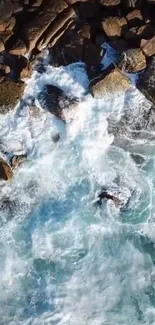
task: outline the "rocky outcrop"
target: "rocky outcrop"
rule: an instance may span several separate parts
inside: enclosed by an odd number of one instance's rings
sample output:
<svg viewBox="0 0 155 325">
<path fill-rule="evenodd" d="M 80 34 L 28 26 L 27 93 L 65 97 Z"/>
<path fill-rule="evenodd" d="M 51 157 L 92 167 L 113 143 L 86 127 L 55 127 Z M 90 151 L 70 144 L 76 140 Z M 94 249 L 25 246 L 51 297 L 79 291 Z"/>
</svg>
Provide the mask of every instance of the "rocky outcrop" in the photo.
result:
<svg viewBox="0 0 155 325">
<path fill-rule="evenodd" d="M 124 33 L 123 32 L 127 26 L 127 20 L 123 17 L 109 17 L 103 20 L 102 25 L 104 31 L 109 38 L 112 39 L 122 37 L 120 36 Z"/>
<path fill-rule="evenodd" d="M 6 161 L 1 158 L 0 159 L 0 179 L 3 180 L 8 181 L 6 180 L 11 180 L 13 177 L 13 172 L 11 168 L 7 163 Z"/>
<path fill-rule="evenodd" d="M 112 68 L 108 68 L 106 72 L 104 72 L 105 76 L 101 76 L 99 81 L 97 81 L 97 78 L 93 80 L 91 87 L 92 94 L 96 99 L 100 99 L 106 96 L 106 95 L 111 96 L 116 96 L 125 92 L 131 88 L 131 83 L 129 79 L 117 68 L 116 68 L 110 67 Z"/>
<path fill-rule="evenodd" d="M 149 40 L 142 39 L 140 45 L 141 48 L 143 52 L 146 56 L 151 56 L 155 54 L 155 36 L 154 36 Z"/>
<path fill-rule="evenodd" d="M 14 169 L 16 168 L 20 165 L 26 160 L 27 156 L 28 155 L 25 154 L 21 155 L 14 155 L 10 160 L 10 164 L 13 170 Z"/>
</svg>

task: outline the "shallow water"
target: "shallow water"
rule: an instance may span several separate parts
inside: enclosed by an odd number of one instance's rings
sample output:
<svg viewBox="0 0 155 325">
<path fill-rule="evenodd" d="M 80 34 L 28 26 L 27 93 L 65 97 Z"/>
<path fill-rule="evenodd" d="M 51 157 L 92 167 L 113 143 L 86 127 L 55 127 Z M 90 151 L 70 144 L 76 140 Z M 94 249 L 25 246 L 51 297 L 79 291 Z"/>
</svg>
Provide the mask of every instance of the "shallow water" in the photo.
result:
<svg viewBox="0 0 155 325">
<path fill-rule="evenodd" d="M 16 170 L 13 182 L 5 184 L 1 181 L 1 201 L 8 199 L 11 205 L 6 204 L 1 208 L 0 235 L 0 325 L 102 325 L 155 324 L 155 228 L 154 224 L 155 202 L 154 188 L 155 184 L 155 151 L 154 132 L 143 129 L 144 111 L 149 111 L 150 103 L 133 87 L 126 97 L 124 95 L 97 101 L 91 97 L 88 91 L 89 84 L 84 66 L 80 63 L 63 68 L 53 68 L 47 64 L 45 72 L 41 75 L 36 71 L 28 82 L 24 98 L 24 104 L 0 119 L 0 150 L 17 154 L 28 153 L 28 160 Z M 66 125 L 41 107 L 38 96 L 47 82 L 61 87 L 66 93 L 78 97 L 80 102 L 75 112 L 66 112 Z M 111 200 L 103 202 L 102 207 L 97 207 L 95 201 L 103 186 L 119 193 L 120 197 L 127 203 L 123 209 L 117 208 Z M 51 140 L 56 133 L 60 133 L 60 140 L 57 144 Z M 135 136 L 137 121 L 143 125 Z M 31 104 L 33 97 L 38 108 L 32 108 Z M 126 122 L 122 122 L 127 115 Z"/>
</svg>

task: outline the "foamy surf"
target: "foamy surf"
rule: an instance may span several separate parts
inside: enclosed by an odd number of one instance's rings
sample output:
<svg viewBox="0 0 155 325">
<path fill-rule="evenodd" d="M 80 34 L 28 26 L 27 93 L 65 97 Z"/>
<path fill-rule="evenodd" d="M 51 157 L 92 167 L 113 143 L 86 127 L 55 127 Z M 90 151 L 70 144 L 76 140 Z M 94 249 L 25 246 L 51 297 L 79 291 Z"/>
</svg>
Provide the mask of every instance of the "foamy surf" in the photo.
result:
<svg viewBox="0 0 155 325">
<path fill-rule="evenodd" d="M 19 154 L 28 153 L 28 160 L 16 171 L 12 183 L 1 183 L 1 201 L 6 200 L 10 201 L 10 207 L 3 205 L 1 212 L 0 243 L 0 324 L 33 325 L 53 324 L 64 325 L 78 325 L 155 324 L 155 313 L 154 302 L 155 298 L 154 285 L 155 274 L 154 259 L 154 149 L 153 131 L 151 139 L 145 140 L 147 147 L 141 145 L 143 131 L 147 132 L 142 123 L 141 133 L 134 136 L 132 131 L 136 129 L 136 121 L 143 122 L 144 112 L 149 110 L 149 104 L 141 94 L 133 87 L 127 99 L 124 94 L 113 99 L 96 100 L 88 93 L 89 83 L 83 64 L 74 64 L 67 67 L 56 68 L 49 66 L 47 61 L 45 71 L 42 75 L 35 71 L 27 84 L 23 100 L 24 104 L 0 119 L 1 155 L 13 153 Z M 80 100 L 77 109 L 71 113 L 66 111 L 66 124 L 42 108 L 38 98 L 39 94 L 47 83 L 58 86 L 69 95 L 74 96 Z M 112 193 L 119 194 L 127 204 L 123 209 L 117 208 L 112 201 L 104 201 L 101 208 L 94 204 L 98 194 L 103 187 L 111 189 Z M 55 134 L 60 134 L 60 139 L 56 144 L 52 139 Z M 137 155 L 142 163 L 137 163 L 133 155 Z M 132 150 L 125 145 L 127 140 L 131 143 Z M 37 107 L 31 107 L 32 100 Z M 123 120 L 127 115 L 129 120 Z"/>
</svg>

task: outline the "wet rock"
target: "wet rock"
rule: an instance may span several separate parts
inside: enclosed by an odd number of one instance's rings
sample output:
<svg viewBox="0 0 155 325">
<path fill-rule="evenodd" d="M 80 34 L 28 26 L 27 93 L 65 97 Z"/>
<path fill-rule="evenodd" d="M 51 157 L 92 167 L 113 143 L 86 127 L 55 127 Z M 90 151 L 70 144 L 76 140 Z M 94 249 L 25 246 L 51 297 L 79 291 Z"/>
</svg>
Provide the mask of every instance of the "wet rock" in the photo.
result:
<svg viewBox="0 0 155 325">
<path fill-rule="evenodd" d="M 77 100 L 68 96 L 60 89 L 52 85 L 46 85 L 43 92 L 40 93 L 39 97 L 39 101 L 42 107 L 43 108 L 48 110 L 49 111 L 57 117 L 63 120 L 65 120 L 64 111 L 69 109 L 70 111 L 71 109 L 71 107 L 75 104 Z"/>
<path fill-rule="evenodd" d="M 155 104 L 155 90 L 154 92 L 155 86 L 155 56 L 152 56 L 148 65 L 144 72 L 141 75 L 140 73 L 139 79 L 137 83 L 137 86 L 138 88 L 146 97 L 148 99 L 154 104 Z"/>
<path fill-rule="evenodd" d="M 13 6 L 11 0 L 1 0 L 0 3 L 0 22 L 2 22 L 2 23 L 6 21 L 8 21 L 11 16 L 13 12 Z"/>
<path fill-rule="evenodd" d="M 103 22 L 102 21 L 102 26 L 104 31 L 109 38 L 114 39 L 120 38 L 124 31 L 127 26 L 127 20 L 123 17 L 108 17 L 110 18 L 105 18 Z"/>
<path fill-rule="evenodd" d="M 6 162 L 6 161 L 1 158 L 0 159 L 0 179 L 6 180 L 4 181 L 11 180 L 13 177 L 13 172 L 11 168 Z"/>
<path fill-rule="evenodd" d="M 4 114 L 8 112 L 8 110 L 13 109 L 14 107 L 21 98 L 23 94 L 25 85 L 21 82 L 14 82 L 13 80 L 9 79 L 4 79 L 3 82 L 0 83 L 0 114 Z"/>
<path fill-rule="evenodd" d="M 93 97 L 94 97 L 97 99 L 103 98 L 104 96 L 108 95 L 112 96 L 116 96 L 120 94 L 125 92 L 131 88 L 131 83 L 129 79 L 117 68 L 110 67 L 104 72 L 103 77 L 101 76 L 102 79 L 98 81 L 97 78 L 93 80 L 93 82 L 91 85 L 91 89 Z"/>
<path fill-rule="evenodd" d="M 10 164 L 13 169 L 17 168 L 19 165 L 20 165 L 26 160 L 27 156 L 28 155 L 24 154 L 22 155 L 14 155 L 10 160 Z"/>
<path fill-rule="evenodd" d="M 32 74 L 32 66 L 30 62 L 28 61 L 26 66 L 24 67 L 23 68 L 21 72 L 20 73 L 20 78 L 21 80 L 30 78 Z"/>
<path fill-rule="evenodd" d="M 146 60 L 145 56 L 141 50 L 141 49 L 136 48 L 134 49 L 129 49 L 121 54 L 120 60 L 118 66 L 121 70 L 131 73 L 140 71 L 146 68 Z"/>
<path fill-rule="evenodd" d="M 53 142 L 56 143 L 60 140 L 60 134 L 56 133 L 58 134 L 55 134 L 52 138 Z"/>
<path fill-rule="evenodd" d="M 111 187 L 107 188 L 103 188 L 99 194 L 97 199 L 96 202 L 97 205 L 102 206 L 102 203 L 105 201 L 112 201 L 117 208 L 122 209 L 127 208 L 127 206 L 133 193 L 127 188 L 123 186 L 120 186 L 116 184 L 113 184 Z"/>
<path fill-rule="evenodd" d="M 154 36 L 149 40 L 142 39 L 140 45 L 141 48 L 143 52 L 146 56 L 151 56 L 155 54 L 155 36 Z"/>
<path fill-rule="evenodd" d="M 0 64 L 0 72 L 4 75 L 11 73 L 9 72 L 11 71 L 9 66 L 8 65 Z"/>
</svg>

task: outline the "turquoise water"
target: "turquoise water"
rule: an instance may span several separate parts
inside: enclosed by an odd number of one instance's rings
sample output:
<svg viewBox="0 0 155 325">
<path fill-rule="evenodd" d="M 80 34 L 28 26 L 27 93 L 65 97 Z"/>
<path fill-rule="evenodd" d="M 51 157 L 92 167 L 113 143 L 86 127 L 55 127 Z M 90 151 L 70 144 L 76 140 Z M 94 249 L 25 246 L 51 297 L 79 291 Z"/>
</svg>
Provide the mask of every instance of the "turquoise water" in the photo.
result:
<svg viewBox="0 0 155 325">
<path fill-rule="evenodd" d="M 44 325 L 124 325 L 155 324 L 155 246 L 154 205 L 155 201 L 154 188 L 155 183 L 154 162 L 154 130 L 145 128 L 144 114 L 149 111 L 150 105 L 140 93 L 134 88 L 128 93 L 127 97 L 123 94 L 114 98 L 109 97 L 99 101 L 92 98 L 88 90 L 89 84 L 84 66 L 80 64 L 75 64 L 65 68 L 53 68 L 47 65 L 46 72 L 40 76 L 36 71 L 27 85 L 24 100 L 29 103 L 21 108 L 17 107 L 14 112 L 2 117 L 0 123 L 1 149 L 18 154 L 28 152 L 28 160 L 15 171 L 14 180 L 10 183 L 1 183 L 1 202 L 7 201 L 1 208 L 0 237 L 0 325 Z M 59 86 L 67 93 L 79 98 L 80 102 L 74 110 L 66 112 L 66 124 L 58 120 L 47 111 L 42 109 L 38 99 L 39 93 L 47 82 Z M 104 186 L 110 189 L 125 203 L 123 208 L 116 207 L 112 201 L 103 201 L 100 209 L 95 203 L 98 194 Z M 51 140 L 56 133 L 60 133 L 60 140 L 57 144 Z M 31 108 L 31 97 L 35 97 L 36 108 Z M 137 123 L 143 125 L 137 133 Z"/>
</svg>

